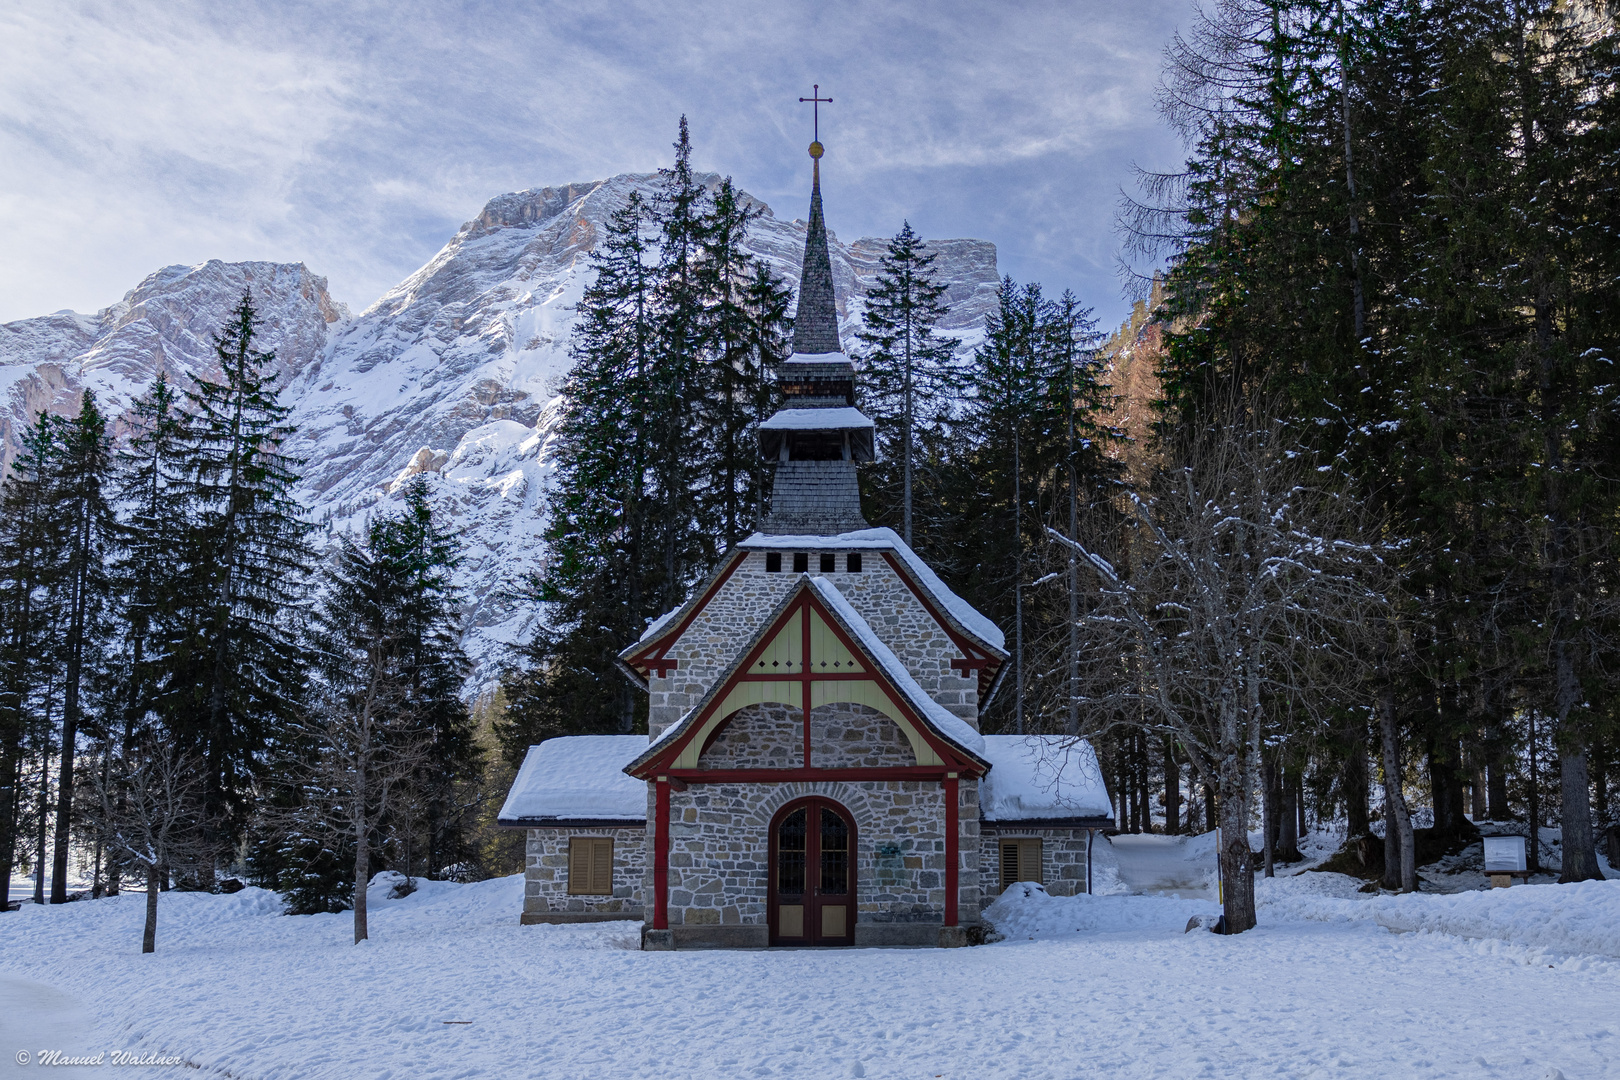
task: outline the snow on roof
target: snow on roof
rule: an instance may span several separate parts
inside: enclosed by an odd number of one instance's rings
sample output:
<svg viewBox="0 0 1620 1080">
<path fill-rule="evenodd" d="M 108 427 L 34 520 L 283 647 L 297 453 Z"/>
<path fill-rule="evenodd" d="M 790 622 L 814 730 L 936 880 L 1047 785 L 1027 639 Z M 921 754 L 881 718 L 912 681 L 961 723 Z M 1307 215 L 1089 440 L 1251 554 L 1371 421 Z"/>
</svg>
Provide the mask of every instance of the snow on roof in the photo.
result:
<svg viewBox="0 0 1620 1080">
<path fill-rule="evenodd" d="M 782 409 L 760 424 L 760 430 L 824 430 L 869 429 L 874 427 L 874 422 L 854 407 L 838 407 L 834 408 L 792 408 Z"/>
<path fill-rule="evenodd" d="M 753 534 L 737 545 L 744 548 L 857 549 L 892 549 L 907 565 L 914 577 L 955 620 L 978 638 L 997 649 L 1005 650 L 1005 637 L 1000 628 L 966 601 L 954 594 L 924 561 L 891 528 L 873 528 L 830 536 Z"/>
<path fill-rule="evenodd" d="M 503 824 L 525 824 L 555 820 L 617 820 L 637 822 L 646 820 L 647 790 L 645 782 L 626 775 L 622 769 L 648 747 L 647 737 L 640 735 L 560 736 L 530 747 L 497 820 Z"/>
<path fill-rule="evenodd" d="M 1112 816 L 1113 811 L 1094 752 L 1089 742 L 1051 735 L 984 735 L 982 755 L 993 767 L 980 782 L 980 811 L 985 820 L 1030 820 Z"/>
<path fill-rule="evenodd" d="M 927 695 L 898 658 L 878 636 L 836 587 L 827 578 L 813 577 L 809 581 L 822 600 L 846 623 L 900 691 L 919 707 L 933 726 L 953 741 L 976 754 L 983 756 L 984 737 L 969 724 Z"/>
<path fill-rule="evenodd" d="M 785 363 L 817 364 L 846 363 L 851 363 L 848 355 L 840 351 L 828 353 L 793 353 Z"/>
</svg>

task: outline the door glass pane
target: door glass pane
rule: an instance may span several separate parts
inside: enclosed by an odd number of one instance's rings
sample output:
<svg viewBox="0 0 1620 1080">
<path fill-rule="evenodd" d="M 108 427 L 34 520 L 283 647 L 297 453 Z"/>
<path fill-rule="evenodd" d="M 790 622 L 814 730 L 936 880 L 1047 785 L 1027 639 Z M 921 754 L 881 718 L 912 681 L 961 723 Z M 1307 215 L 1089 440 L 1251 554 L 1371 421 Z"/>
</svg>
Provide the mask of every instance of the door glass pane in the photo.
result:
<svg viewBox="0 0 1620 1080">
<path fill-rule="evenodd" d="M 849 857 L 849 833 L 847 824 L 839 815 L 827 808 L 821 808 L 820 816 L 820 889 L 823 894 L 842 895 L 848 893 Z"/>
<path fill-rule="evenodd" d="M 778 825 L 777 892 L 782 895 L 802 895 L 805 891 L 807 824 L 806 809 L 801 807 L 790 814 Z"/>
</svg>

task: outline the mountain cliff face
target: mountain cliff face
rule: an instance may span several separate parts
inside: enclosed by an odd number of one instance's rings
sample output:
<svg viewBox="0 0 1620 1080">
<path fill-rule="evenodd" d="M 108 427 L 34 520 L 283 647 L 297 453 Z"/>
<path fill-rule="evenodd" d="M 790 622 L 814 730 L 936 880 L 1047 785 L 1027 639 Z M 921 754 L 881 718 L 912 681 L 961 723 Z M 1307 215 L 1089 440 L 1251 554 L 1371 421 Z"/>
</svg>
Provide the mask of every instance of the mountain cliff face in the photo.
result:
<svg viewBox="0 0 1620 1080">
<path fill-rule="evenodd" d="M 494 678 L 505 644 L 530 633 L 534 611 L 511 597 L 515 585 L 540 566 L 544 495 L 551 468 L 558 385 L 566 371 L 574 308 L 587 281 L 588 258 L 610 216 L 635 189 L 651 195 L 657 175 L 642 174 L 498 196 L 423 267 L 356 318 L 328 295 L 325 281 L 300 264 L 249 263 L 167 267 L 148 277 L 119 303 L 94 315 L 63 312 L 0 326 L 0 470 L 10 466 L 22 433 L 40 410 L 75 412 L 82 389 L 93 389 L 109 415 L 118 418 L 161 369 L 173 380 L 217 372 L 210 337 L 245 289 L 251 292 L 263 320 L 261 346 L 275 351 L 279 383 L 300 432 L 290 451 L 304 461 L 299 494 L 324 542 L 390 504 L 405 477 L 426 472 L 432 481 L 436 511 L 463 540 L 464 558 L 459 574 L 468 607 L 467 649 L 476 662 L 475 686 Z M 994 245 L 973 239 L 930 242 L 952 311 L 945 328 L 971 346 L 994 305 L 998 280 Z M 876 276 L 885 240 L 864 238 L 846 246 L 829 236 L 844 344 L 853 345 L 864 293 Z M 805 228 L 802 221 L 782 221 L 756 200 L 760 212 L 749 246 L 791 285 L 798 280 Z"/>
</svg>

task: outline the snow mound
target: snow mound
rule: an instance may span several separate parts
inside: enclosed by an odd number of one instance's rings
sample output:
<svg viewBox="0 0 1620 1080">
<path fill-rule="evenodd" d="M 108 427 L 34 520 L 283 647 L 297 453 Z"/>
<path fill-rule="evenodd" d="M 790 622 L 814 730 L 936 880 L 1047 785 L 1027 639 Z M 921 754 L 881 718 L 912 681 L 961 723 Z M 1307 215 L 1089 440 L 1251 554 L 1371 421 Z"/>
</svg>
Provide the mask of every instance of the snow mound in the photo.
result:
<svg viewBox="0 0 1620 1080">
<path fill-rule="evenodd" d="M 1262 919 L 1278 917 L 1327 921 L 1371 921 L 1397 932 L 1431 932 L 1475 939 L 1495 939 L 1563 953 L 1620 957 L 1620 881 L 1536 885 L 1439 895 L 1424 893 L 1351 898 L 1343 892 L 1345 886 L 1331 880 L 1343 875 L 1311 874 L 1257 883 Z"/>
<path fill-rule="evenodd" d="M 1189 919 L 1196 915 L 1217 915 L 1220 909 L 1209 901 L 1161 897 L 1080 895 L 1054 898 L 1039 883 L 1023 882 L 1009 886 L 982 914 L 1009 941 L 1064 937 L 1077 933 L 1096 934 L 1145 931 L 1182 934 Z"/>
</svg>

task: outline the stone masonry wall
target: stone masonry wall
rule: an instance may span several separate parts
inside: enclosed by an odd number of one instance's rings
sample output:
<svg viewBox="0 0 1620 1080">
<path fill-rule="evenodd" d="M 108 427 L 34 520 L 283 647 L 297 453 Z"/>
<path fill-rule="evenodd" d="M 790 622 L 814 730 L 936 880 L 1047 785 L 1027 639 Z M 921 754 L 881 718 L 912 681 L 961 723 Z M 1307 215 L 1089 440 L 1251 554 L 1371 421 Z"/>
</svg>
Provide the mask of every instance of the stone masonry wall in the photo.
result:
<svg viewBox="0 0 1620 1080">
<path fill-rule="evenodd" d="M 669 675 L 649 678 L 649 729 L 653 739 L 693 707 L 746 646 L 801 575 L 789 571 L 767 573 L 765 551 L 750 551 L 703 611 L 697 615 L 670 653 L 678 665 Z M 957 715 L 977 727 L 977 676 L 953 671 L 949 664 L 960 652 L 878 550 L 863 550 L 863 573 L 848 574 L 846 552 L 836 552 L 835 571 L 819 573 L 819 551 L 810 552 L 812 572 L 830 580 L 904 664 L 926 693 Z M 791 567 L 793 548 L 782 548 L 784 566 Z"/>
<path fill-rule="evenodd" d="M 1086 888 L 1088 831 L 1083 829 L 1029 826 L 1024 823 L 983 822 L 981 826 L 981 879 L 984 884 L 982 903 L 987 907 L 1000 893 L 1000 840 L 1041 838 L 1042 842 L 1042 882 L 1051 896 L 1069 896 L 1084 893 Z"/>
<path fill-rule="evenodd" d="M 627 918 L 642 917 L 642 899 L 650 870 L 646 830 L 640 825 L 611 827 L 557 827 L 528 829 L 526 846 L 524 912 L 624 912 Z M 613 892 L 611 897 L 568 895 L 569 838 L 576 836 L 613 838 Z"/>
<path fill-rule="evenodd" d="M 768 784 L 695 784 L 681 792 L 671 792 L 670 925 L 764 925 L 767 921 L 770 820 L 778 809 L 797 798 L 817 794 L 845 806 L 856 824 L 856 918 L 858 923 L 937 922 L 943 918 L 945 865 L 943 788 L 937 781 L 866 781 Z M 974 921 L 980 908 L 977 802 L 976 784 L 960 784 L 959 918 Z M 651 864 L 644 877 L 645 894 L 651 897 Z M 648 821 L 649 846 L 654 825 Z"/>
<path fill-rule="evenodd" d="M 798 768 L 803 766 L 802 709 L 778 703 L 762 703 L 743 707 L 733 715 L 699 759 L 699 767 L 703 769 Z"/>
<path fill-rule="evenodd" d="M 888 767 L 915 766 L 916 759 L 910 743 L 899 725 L 874 708 L 859 703 L 838 703 L 818 707 L 811 712 L 811 762 L 817 768 Z"/>
</svg>

